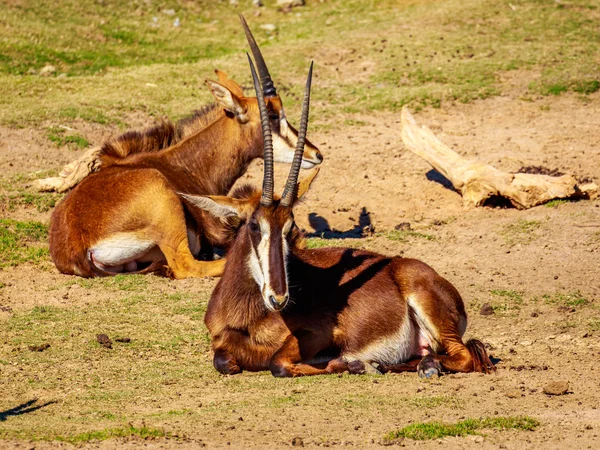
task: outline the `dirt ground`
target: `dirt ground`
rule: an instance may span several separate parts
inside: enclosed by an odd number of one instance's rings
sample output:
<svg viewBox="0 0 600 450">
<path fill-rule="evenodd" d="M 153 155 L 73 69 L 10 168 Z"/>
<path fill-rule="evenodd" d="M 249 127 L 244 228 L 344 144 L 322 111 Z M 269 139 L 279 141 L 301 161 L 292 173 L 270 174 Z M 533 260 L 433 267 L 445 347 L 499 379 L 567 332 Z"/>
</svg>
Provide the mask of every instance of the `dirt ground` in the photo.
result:
<svg viewBox="0 0 600 450">
<path fill-rule="evenodd" d="M 469 314 L 467 337 L 475 336 L 489 344 L 490 352 L 499 361 L 496 375 L 457 374 L 424 381 L 411 374 L 286 381 L 275 380 L 265 373 L 212 378 L 202 386 L 192 381 L 177 385 L 178 395 L 169 407 L 196 408 L 199 403 L 222 406 L 181 422 L 174 419 L 156 419 L 153 424 L 179 433 L 180 439 L 114 439 L 84 444 L 90 448 L 176 447 L 193 449 L 204 443 L 209 448 L 285 448 L 301 442 L 305 447 L 328 446 L 375 448 L 386 444 L 384 434 L 412 423 L 434 421 L 455 422 L 465 418 L 526 415 L 541 421 L 536 431 L 485 431 L 483 436 L 454 437 L 428 441 L 399 440 L 392 444 L 425 448 L 598 448 L 600 444 L 600 373 L 595 363 L 600 353 L 600 200 L 561 203 L 527 210 L 488 208 L 464 209 L 460 195 L 444 186 L 443 180 L 426 163 L 405 149 L 400 138 L 400 120 L 397 114 L 381 113 L 347 117 L 365 124 L 312 134 L 310 139 L 321 148 L 326 159 L 319 178 L 296 214 L 298 223 L 309 232 L 336 229 L 345 238 L 360 222 L 370 221 L 377 234 L 351 244 L 386 253 L 420 258 L 446 277 L 461 291 Z M 442 108 L 415 112 L 416 122 L 430 126 L 440 139 L 463 155 L 479 159 L 502 170 L 515 171 L 524 166 L 542 166 L 600 181 L 600 94 L 532 98 L 523 87 L 536 75 L 525 72 L 509 72 L 504 80 L 504 95 L 467 104 L 443 104 Z M 44 305 L 74 308 L 110 301 L 111 291 L 68 288 L 65 283 L 71 279 L 47 264 L 41 268 L 27 265 L 0 270 L 0 328 L 14 312 Z M 0 172 L 5 176 L 59 168 L 81 153 L 53 147 L 40 130 L 1 129 L 0 134 Z M 66 395 L 59 389 L 40 390 L 19 382 L 19 362 L 1 365 L 0 410 L 7 410 L 35 396 L 48 402 Z M 149 277 L 148 290 L 169 290 L 207 297 L 217 280 L 170 281 Z M 27 428 L 28 417 L 36 416 L 42 421 L 60 412 L 60 402 L 28 414 L 0 419 L 0 427 Z M 39 448 L 70 447 L 64 442 L 0 441 L 0 448 Z M 79 132 L 96 145 L 116 130 L 81 124 Z M 33 208 L 2 212 L 5 217 L 48 221 L 50 212 L 39 213 Z M 569 382 L 567 395 L 546 396 L 542 388 L 554 381 Z M 292 397 L 290 402 L 275 408 L 261 408 L 261 395 Z M 136 406 L 126 405 L 125 410 L 152 411 L 159 407 L 150 396 L 141 396 Z M 406 221 L 415 233 L 399 240 L 386 232 Z M 244 179 L 259 184 L 262 165 L 256 162 Z M 240 378 L 255 388 L 233 392 L 229 384 Z M 30 365 L 26 371 L 54 374 L 61 368 Z M 13 352 L 14 343 L 0 339 L 4 359 Z M 198 364 L 210 367 L 210 352 L 200 353 Z M 277 166 L 276 176 L 280 187 L 288 167 Z M 482 304 L 490 303 L 495 314 L 480 315 Z M 413 399 L 444 398 L 435 404 Z"/>
</svg>

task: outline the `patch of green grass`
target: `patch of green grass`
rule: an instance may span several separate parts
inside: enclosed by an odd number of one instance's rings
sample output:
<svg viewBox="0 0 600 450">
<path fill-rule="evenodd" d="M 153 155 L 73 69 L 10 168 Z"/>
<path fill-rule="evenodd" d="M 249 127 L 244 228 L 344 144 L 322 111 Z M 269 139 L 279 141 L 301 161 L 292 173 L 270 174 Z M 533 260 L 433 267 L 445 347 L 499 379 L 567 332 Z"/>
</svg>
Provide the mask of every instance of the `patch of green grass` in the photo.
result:
<svg viewBox="0 0 600 450">
<path fill-rule="evenodd" d="M 48 230 L 47 226 L 39 222 L 29 221 L 23 222 L 10 219 L 0 219 L 0 267 L 13 266 L 26 262 L 37 263 L 47 259 L 49 252 L 45 243 L 47 238 Z"/>
<path fill-rule="evenodd" d="M 402 438 L 407 438 L 415 440 L 425 440 L 438 439 L 449 436 L 463 436 L 479 434 L 480 430 L 490 429 L 503 430 L 513 429 L 520 431 L 534 431 L 540 424 L 540 422 L 530 417 L 524 416 L 512 417 L 498 417 L 479 419 L 469 419 L 458 422 L 454 424 L 446 424 L 439 422 L 435 422 L 412 424 L 399 430 L 391 432 L 384 439 L 391 440 Z"/>
<path fill-rule="evenodd" d="M 510 290 L 491 290 L 490 293 L 496 296 L 501 297 L 507 298 L 515 303 L 522 303 L 523 299 L 522 298 L 522 294 L 516 291 Z"/>
<path fill-rule="evenodd" d="M 405 242 L 412 238 L 423 239 L 431 241 L 436 239 L 435 236 L 428 234 L 412 231 L 393 230 L 381 233 L 381 235 L 392 241 Z"/>
<path fill-rule="evenodd" d="M 575 307 L 587 305 L 591 302 L 578 291 L 567 293 L 562 293 L 546 294 L 542 295 L 542 299 L 548 304 Z"/>
<path fill-rule="evenodd" d="M 364 239 L 328 239 L 316 237 L 306 238 L 308 249 L 315 249 L 327 247 L 336 247 L 359 248 L 364 248 Z"/>
<path fill-rule="evenodd" d="M 500 73 L 518 69 L 541 72 L 541 78 L 529 88 L 534 92 L 560 93 L 567 89 L 586 94 L 598 90 L 598 11 L 579 7 L 558 9 L 553 2 L 525 0 L 518 4 L 518 13 L 493 0 L 478 1 L 412 2 L 351 0 L 347 2 L 309 2 L 299 14 L 282 15 L 271 6 L 261 9 L 261 17 L 252 17 L 250 23 L 289 110 L 299 107 L 303 77 L 309 58 L 315 58 L 318 89 L 313 90 L 315 127 L 320 128 L 325 122 L 343 126 L 345 118 L 336 112 L 398 111 L 403 105 L 440 107 L 444 102 L 465 102 L 501 93 Z M 251 13 L 248 5 L 232 6 L 226 2 L 188 2 L 171 4 L 182 26 L 174 27 L 174 17 L 162 13 L 167 6 L 150 3 L 131 4 L 116 2 L 61 2 L 59 7 L 47 0 L 24 4 L 11 2 L 0 3 L 3 26 L 0 30 L 0 123 L 18 126 L 79 119 L 92 122 L 123 124 L 132 110 L 154 116 L 180 117 L 211 99 L 206 88 L 197 89 L 217 66 L 245 85 L 250 84 L 244 53 L 246 46 L 235 12 Z M 52 76 L 39 76 L 39 70 L 49 63 L 57 69 Z M 276 32 L 268 32 L 259 27 L 267 23 L 276 23 Z"/>
<path fill-rule="evenodd" d="M 542 95 L 554 95 L 556 96 L 568 91 L 568 87 L 564 84 L 555 84 L 551 85 L 548 85 L 543 87 L 541 90 Z"/>
<path fill-rule="evenodd" d="M 591 331 L 600 331 L 600 319 L 596 318 L 597 319 L 592 319 L 588 322 L 588 326 Z"/>
<path fill-rule="evenodd" d="M 492 308 L 496 314 L 507 314 L 515 311 L 520 309 L 520 306 L 523 302 L 522 294 L 516 291 L 510 290 L 491 290 L 490 293 L 499 300 L 492 299 L 491 304 Z"/>
<path fill-rule="evenodd" d="M 585 80 L 581 81 L 575 82 L 572 89 L 576 92 L 581 94 L 588 95 L 596 92 L 600 90 L 600 80 Z"/>
<path fill-rule="evenodd" d="M 351 127 L 356 126 L 364 126 L 368 125 L 368 123 L 364 121 L 356 119 L 345 119 L 343 122 L 344 125 L 347 126 Z"/>
<path fill-rule="evenodd" d="M 114 438 L 126 438 L 135 437 L 143 439 L 149 438 L 172 437 L 172 433 L 165 431 L 161 429 L 144 426 L 138 427 L 131 425 L 125 427 L 99 430 L 81 433 L 69 436 L 57 436 L 46 440 L 54 440 L 66 442 L 73 444 L 77 444 L 95 441 L 102 441 Z"/>
<path fill-rule="evenodd" d="M 536 231 L 542 226 L 542 222 L 535 220 L 530 221 L 523 219 L 519 219 L 516 223 L 510 224 L 503 228 L 503 229 L 500 233 L 508 245 L 527 244 L 536 239 Z"/>
<path fill-rule="evenodd" d="M 414 397 L 407 398 L 405 402 L 410 405 L 420 409 L 423 408 L 434 408 L 442 406 L 448 406 L 457 409 L 462 408 L 464 405 L 463 401 L 457 397 L 453 396 L 412 396 Z"/>
<path fill-rule="evenodd" d="M 551 208 L 556 208 L 560 205 L 564 204 L 569 203 L 569 201 L 564 199 L 555 199 L 545 203 L 545 205 L 546 207 Z"/>
<path fill-rule="evenodd" d="M 87 289 L 95 289 L 102 287 L 118 291 L 141 291 L 147 288 L 148 282 L 147 276 L 138 274 L 119 274 L 111 277 L 83 279 L 77 280 L 77 284 Z"/>
<path fill-rule="evenodd" d="M 50 193 L 40 193 L 23 190 L 19 190 L 18 192 L 14 193 L 0 195 L 0 204 L 4 205 L 5 209 L 13 212 L 18 206 L 35 207 L 39 213 L 48 211 L 55 206 L 58 201 L 64 196 L 64 194 Z"/>
<path fill-rule="evenodd" d="M 89 147 L 89 142 L 82 136 L 78 134 L 66 134 L 67 129 L 56 127 L 50 127 L 47 132 L 47 136 L 50 141 L 54 143 L 58 147 L 68 146 L 74 148 L 81 149 Z"/>
</svg>

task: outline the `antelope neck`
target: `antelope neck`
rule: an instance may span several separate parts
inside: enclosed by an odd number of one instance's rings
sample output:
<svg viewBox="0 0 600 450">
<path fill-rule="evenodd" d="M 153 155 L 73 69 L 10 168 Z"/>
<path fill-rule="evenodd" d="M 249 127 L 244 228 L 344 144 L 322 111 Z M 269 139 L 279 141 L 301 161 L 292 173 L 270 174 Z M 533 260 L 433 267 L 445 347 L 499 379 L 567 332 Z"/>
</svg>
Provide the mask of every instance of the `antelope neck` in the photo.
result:
<svg viewBox="0 0 600 450">
<path fill-rule="evenodd" d="M 244 130 L 236 123 L 228 126 L 227 121 L 233 120 L 222 113 L 216 120 L 169 150 L 171 157 L 167 159 L 169 163 L 182 169 L 198 185 L 200 193 L 210 192 L 215 195 L 227 195 L 236 180 L 246 172 L 251 161 L 256 158 L 262 156 L 260 126 L 249 126 Z"/>
</svg>

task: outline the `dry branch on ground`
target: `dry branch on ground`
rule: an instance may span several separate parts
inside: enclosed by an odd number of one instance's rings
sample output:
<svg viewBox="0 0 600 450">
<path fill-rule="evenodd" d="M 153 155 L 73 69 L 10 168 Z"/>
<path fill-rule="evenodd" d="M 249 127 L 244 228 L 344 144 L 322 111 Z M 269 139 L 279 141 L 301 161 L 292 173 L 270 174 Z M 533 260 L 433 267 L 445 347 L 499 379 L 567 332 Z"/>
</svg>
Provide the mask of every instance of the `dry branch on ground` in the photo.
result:
<svg viewBox="0 0 600 450">
<path fill-rule="evenodd" d="M 63 168 L 58 177 L 51 177 L 34 181 L 34 188 L 40 192 L 46 192 L 55 191 L 60 193 L 65 192 L 75 186 L 88 175 L 98 170 L 101 162 L 99 157 L 101 151 L 101 147 L 94 147 L 86 152 L 77 160 L 70 163 Z"/>
<path fill-rule="evenodd" d="M 504 172 L 479 161 L 466 159 L 461 156 L 442 143 L 427 126 L 419 127 L 406 106 L 401 113 L 402 139 L 407 148 L 424 159 L 436 170 L 446 177 L 463 197 L 466 206 L 481 206 L 492 197 L 504 197 L 517 209 L 525 209 L 548 202 L 553 199 L 574 198 L 595 198 L 599 193 L 599 187 L 594 183 L 580 183 L 571 175 L 553 176 L 538 174 Z"/>
</svg>

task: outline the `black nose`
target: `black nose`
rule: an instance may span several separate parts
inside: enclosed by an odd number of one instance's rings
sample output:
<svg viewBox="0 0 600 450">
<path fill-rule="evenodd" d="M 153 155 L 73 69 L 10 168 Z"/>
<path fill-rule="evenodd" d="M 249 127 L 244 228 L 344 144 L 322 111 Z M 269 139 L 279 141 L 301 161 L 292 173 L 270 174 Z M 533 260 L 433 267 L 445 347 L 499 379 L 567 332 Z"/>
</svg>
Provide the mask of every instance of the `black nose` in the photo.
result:
<svg viewBox="0 0 600 450">
<path fill-rule="evenodd" d="M 323 157 L 321 153 L 317 153 L 316 155 L 316 159 L 320 161 L 318 162 L 322 162 L 323 161 Z"/>
<path fill-rule="evenodd" d="M 269 302 L 270 302 L 273 309 L 278 310 L 276 311 L 283 309 L 287 303 L 289 297 L 287 294 L 283 296 L 278 296 L 279 298 L 279 302 L 277 299 L 274 295 L 270 295 L 269 298 Z"/>
</svg>

